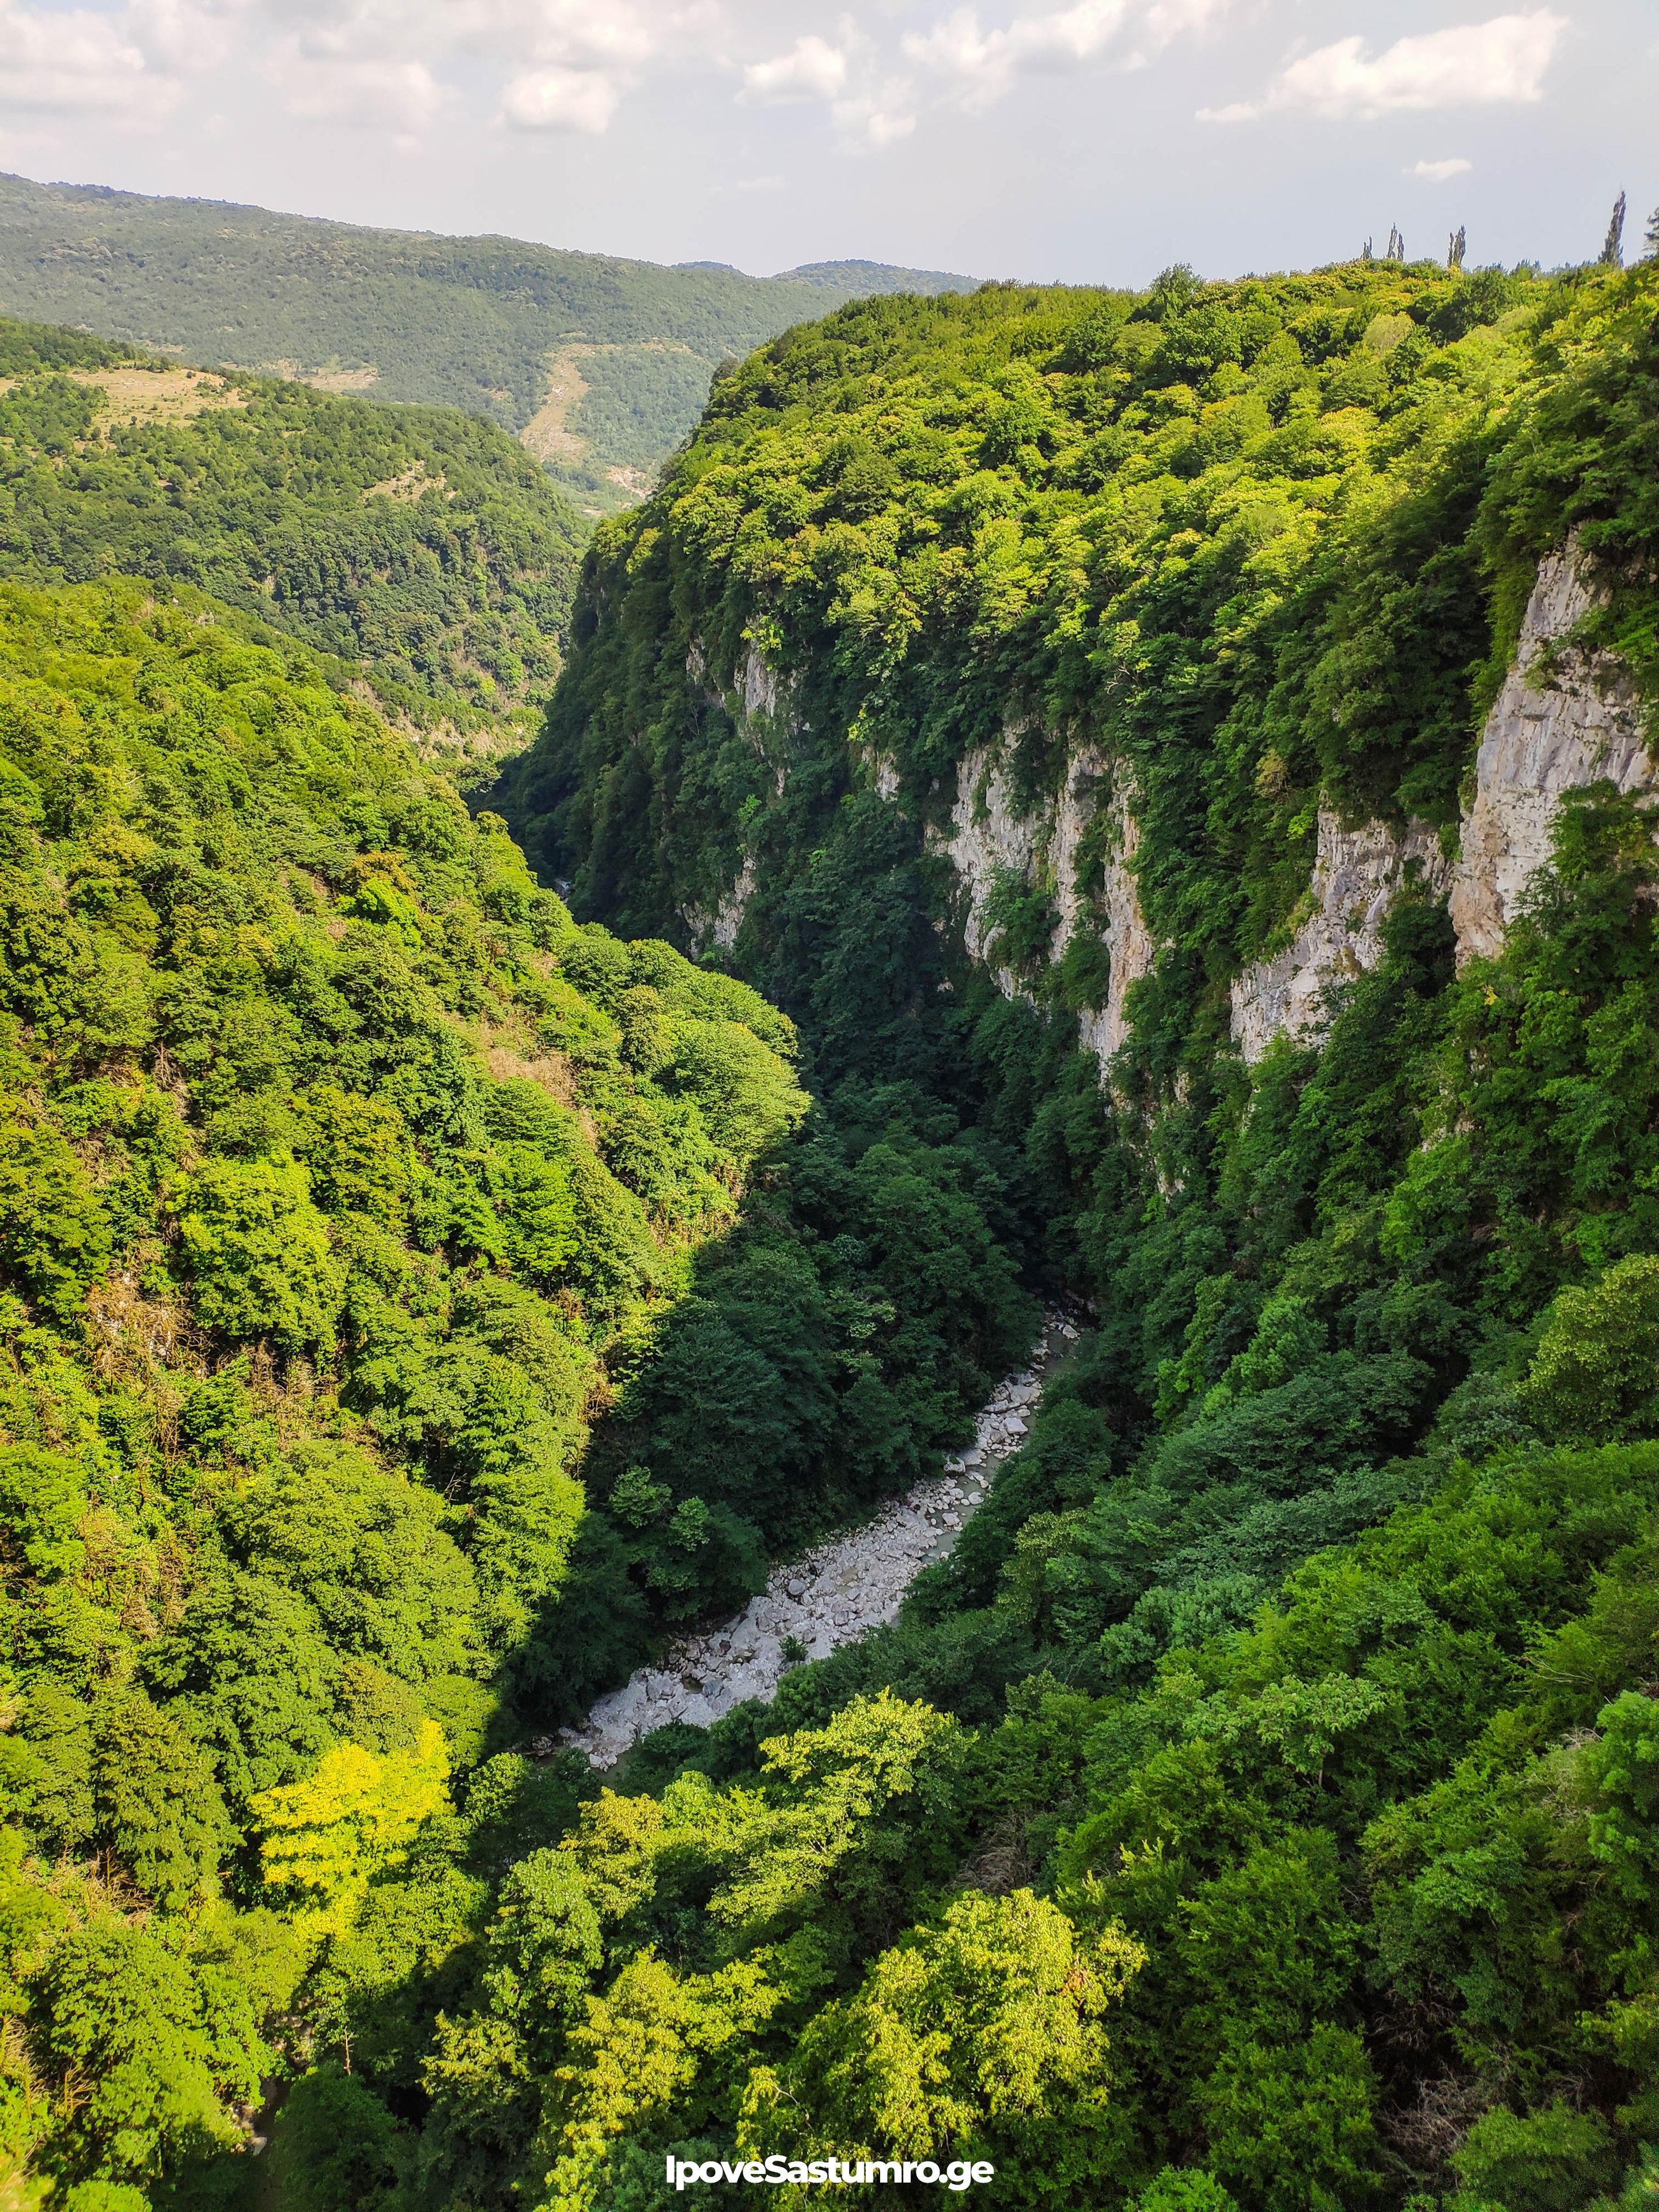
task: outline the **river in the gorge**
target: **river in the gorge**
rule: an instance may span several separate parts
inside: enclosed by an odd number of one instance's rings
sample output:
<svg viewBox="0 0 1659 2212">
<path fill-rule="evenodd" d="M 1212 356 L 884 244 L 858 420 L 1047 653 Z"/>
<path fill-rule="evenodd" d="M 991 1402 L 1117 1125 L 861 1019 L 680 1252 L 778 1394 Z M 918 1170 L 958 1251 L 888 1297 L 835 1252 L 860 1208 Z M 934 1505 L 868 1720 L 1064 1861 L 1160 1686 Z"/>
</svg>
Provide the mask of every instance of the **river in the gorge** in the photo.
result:
<svg viewBox="0 0 1659 2212">
<path fill-rule="evenodd" d="M 1078 1334 L 1073 1323 L 1051 1312 L 1030 1365 L 1002 1379 L 977 1418 L 974 1442 L 946 1462 L 945 1470 L 886 1503 L 872 1519 L 772 1570 L 766 1587 L 739 1615 L 675 1644 L 659 1666 L 644 1668 L 595 1702 L 583 1724 L 561 1731 L 559 1741 L 582 1750 L 595 1767 L 610 1768 L 639 1740 L 673 1721 L 706 1727 L 747 1699 L 770 1700 L 790 1665 L 822 1657 L 896 1616 L 911 1583 L 923 1567 L 948 1555 L 961 1529 L 985 1496 L 994 1466 L 1023 1443 L 1052 1358 Z"/>
</svg>

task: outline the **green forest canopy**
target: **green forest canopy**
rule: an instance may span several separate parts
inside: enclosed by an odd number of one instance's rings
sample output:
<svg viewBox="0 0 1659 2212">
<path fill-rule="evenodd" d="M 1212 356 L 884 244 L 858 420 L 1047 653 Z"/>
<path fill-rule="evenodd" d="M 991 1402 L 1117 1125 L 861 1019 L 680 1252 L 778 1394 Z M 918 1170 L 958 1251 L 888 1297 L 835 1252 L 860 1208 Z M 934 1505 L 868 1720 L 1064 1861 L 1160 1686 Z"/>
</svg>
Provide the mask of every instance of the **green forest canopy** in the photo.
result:
<svg viewBox="0 0 1659 2212">
<path fill-rule="evenodd" d="M 367 684 L 381 703 L 421 732 L 428 750 L 488 759 L 520 741 L 558 672 L 585 524 L 524 452 L 490 423 L 450 410 L 386 406 L 270 378 L 198 376 L 115 343 L 40 325 L 0 319 L 0 574 L 29 581 L 82 581 L 113 572 L 189 581 L 321 650 L 337 663 L 336 684 Z"/>
<path fill-rule="evenodd" d="M 0 176 L 0 308 L 172 352 L 192 362 L 370 381 L 376 398 L 463 409 L 518 434 L 544 404 L 551 355 L 575 344 L 586 392 L 570 413 L 554 473 L 586 504 L 609 508 L 631 495 L 609 471 L 649 475 L 697 421 L 714 369 L 793 324 L 867 293 L 972 289 L 968 278 L 859 261 L 822 263 L 763 279 L 709 263 L 672 268 L 492 237 L 462 239 L 369 228 L 217 202 L 161 198 Z"/>
<path fill-rule="evenodd" d="M 1594 786 L 1561 812 L 1555 863 L 1499 958 L 1455 971 L 1444 908 L 1409 887 L 1388 922 L 1383 963 L 1343 990 L 1322 1051 L 1285 1039 L 1248 1070 L 1227 1037 L 1227 988 L 1245 963 L 1285 944 L 1310 872 L 1316 805 L 1455 829 L 1460 791 L 1540 557 L 1573 532 L 1606 589 L 1589 639 L 1621 652 L 1650 702 L 1659 556 L 1659 303 L 1653 270 L 1562 277 L 1369 265 L 1210 287 L 1174 270 L 1145 298 L 1024 292 L 860 305 L 776 342 L 717 386 L 702 429 L 653 502 L 600 532 L 547 732 L 501 789 L 532 855 L 571 876 L 576 910 L 671 933 L 748 870 L 736 965 L 799 1020 L 826 1080 L 900 1064 L 1018 1149 L 1027 1239 L 1103 1317 L 945 1570 L 923 1577 L 903 1625 L 788 1678 L 774 1709 L 658 1743 L 564 1845 L 579 1875 L 626 1832 L 642 1869 L 524 2146 L 527 2185 L 561 2208 L 654 2198 L 655 2158 L 843 2145 L 850 2155 L 994 2158 L 1004 2202 L 1269 2211 L 1431 2205 L 1520 2212 L 1646 2200 L 1656 2119 L 1647 1874 L 1658 1859 L 1651 1557 L 1659 1389 L 1659 1223 L 1650 1208 L 1658 973 L 1650 808 Z M 1000 890 L 1000 949 L 1029 995 L 1006 1000 L 951 951 L 952 888 L 927 853 L 965 750 L 1007 729 L 1025 803 L 1050 793 L 1079 739 L 1128 773 L 1140 900 L 1162 948 L 1105 1097 L 1075 1026 L 1106 982 L 1099 852 L 1082 855 L 1083 927 L 1051 964 L 1057 885 L 1034 875 Z M 848 1789 L 869 1813 L 833 1869 L 765 1886 L 766 1838 L 807 1833 Z M 506 2124 L 476 2057 L 441 2070 L 421 2142 Z M 751 649 L 779 670 L 788 712 L 738 723 L 725 703 Z M 527 2031 L 481 1981 L 468 2053 Z M 620 2053 L 648 2033 L 677 2057 L 633 2089 Z"/>
<path fill-rule="evenodd" d="M 240 2113 L 355 2000 L 328 1963 L 438 1820 L 455 1847 L 436 1923 L 425 1900 L 368 1978 L 376 1989 L 465 1936 L 489 1884 L 465 1863 L 488 1805 L 492 1850 L 574 1802 L 568 1770 L 539 1771 L 515 1748 L 647 1655 L 660 1628 L 759 1589 L 768 1552 L 800 1542 L 930 1464 L 1030 1331 L 1031 1307 L 999 1241 L 994 1165 L 896 1096 L 857 1128 L 805 1128 L 793 1026 L 739 981 L 586 928 L 532 879 L 496 817 L 471 821 L 453 791 L 304 646 L 184 586 L 110 580 L 47 589 L 0 583 L 1 1266 L 0 1474 L 5 1528 L 6 2007 L 0 2149 L 54 2176 L 76 2212 L 131 2212 L 152 2187 L 222 2188 L 213 2153 L 245 2142 Z M 467 1774 L 472 1828 L 454 1815 L 449 1777 Z M 773 1187 L 748 1219 L 741 1199 L 757 1172 Z"/>
<path fill-rule="evenodd" d="M 1459 783 L 1539 555 L 1575 532 L 1609 587 L 1595 628 L 1652 696 L 1659 354 L 1653 278 L 1357 267 L 1216 288 L 1173 270 L 1146 297 L 1008 290 L 847 308 L 720 380 L 704 428 L 654 501 L 599 534 L 544 733 L 498 800 L 580 921 L 301 638 L 167 579 L 0 584 L 5 1133 L 0 1136 L 9 1726 L 2 2150 L 65 2212 L 613 2211 L 713 2201 L 665 2183 L 665 2160 L 992 2160 L 999 2203 L 1158 2212 L 1635 2212 L 1654 2174 L 1659 1445 L 1657 860 L 1646 802 L 1593 787 L 1562 811 L 1553 867 L 1498 959 L 1456 970 L 1443 908 L 1410 887 L 1319 1049 L 1285 1040 L 1247 1069 L 1226 1037 L 1228 981 L 1284 933 L 1306 879 L 1315 802 L 1455 823 Z M 766 1566 L 931 1468 L 1033 1332 L 1038 1290 L 1097 1310 L 986 1504 L 895 1626 L 787 1675 L 774 1704 L 658 1734 L 606 1781 L 537 1740 L 691 1620 L 740 1605 Z M 1049 963 L 1055 884 L 1006 883 L 997 924 L 1024 997 L 964 960 L 948 872 L 927 842 L 957 757 L 1013 714 L 1031 804 L 1083 735 L 1133 766 L 1142 899 L 1164 948 L 1106 1089 L 1075 1027 L 1103 989 L 1097 851 L 1084 850 L 1077 952 Z M 718 691 L 758 644 L 802 709 L 738 726 Z M 754 884 L 726 972 L 687 951 L 744 860 Z M 283 2085 L 268 2151 L 248 2154 L 265 2080 Z"/>
</svg>

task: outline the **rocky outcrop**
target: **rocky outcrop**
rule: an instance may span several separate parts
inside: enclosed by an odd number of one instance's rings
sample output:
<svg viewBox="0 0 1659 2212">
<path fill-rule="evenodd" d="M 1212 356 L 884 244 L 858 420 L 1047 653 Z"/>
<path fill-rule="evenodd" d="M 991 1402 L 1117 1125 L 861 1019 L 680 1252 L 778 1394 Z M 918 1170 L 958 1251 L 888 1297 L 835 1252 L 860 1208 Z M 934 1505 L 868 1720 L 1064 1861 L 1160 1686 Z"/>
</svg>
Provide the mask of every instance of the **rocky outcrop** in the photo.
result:
<svg viewBox="0 0 1659 2212">
<path fill-rule="evenodd" d="M 817 1659 L 895 1618 L 919 1569 L 946 1555 L 983 1496 L 995 1465 L 1024 1442 L 1051 1352 L 1078 1334 L 1072 1323 L 1054 1314 L 1030 1369 L 1005 1379 L 978 1418 L 975 1442 L 935 1477 L 888 1504 L 873 1521 L 772 1571 L 766 1589 L 737 1618 L 677 1645 L 662 1668 L 641 1669 L 624 1686 L 597 1700 L 581 1726 L 562 1731 L 562 1741 L 584 1751 L 595 1766 L 610 1767 L 637 1741 L 673 1721 L 706 1727 L 746 1699 L 772 1698 L 784 1673 L 801 1653 Z M 550 1738 L 532 1745 L 532 1751 L 555 1748 Z"/>
<path fill-rule="evenodd" d="M 695 952 L 700 955 L 711 945 L 729 952 L 734 945 L 757 882 L 753 859 L 745 855 L 732 884 L 720 898 L 712 912 L 696 908 L 685 908 L 685 916 Z"/>
<path fill-rule="evenodd" d="M 1027 813 L 1018 808 L 1000 746 L 974 748 L 959 763 L 949 834 L 936 843 L 952 862 L 963 890 L 965 945 L 971 957 L 984 961 L 994 931 L 987 917 L 989 900 L 1000 876 L 1008 872 L 1029 881 L 1042 873 L 1052 884 L 1057 917 L 1050 957 L 1058 962 L 1078 930 L 1091 924 L 1098 929 L 1110 956 L 1105 1003 L 1079 1016 L 1079 1041 L 1099 1057 L 1103 1073 L 1127 1033 L 1123 1006 L 1129 986 L 1151 970 L 1156 947 L 1142 918 L 1133 867 L 1139 836 L 1121 767 L 1097 748 L 1083 744 L 1070 756 L 1058 798 Z M 1098 894 L 1085 895 L 1078 880 L 1084 845 L 1103 805 L 1109 809 L 1102 884 Z M 999 987 L 1012 996 L 1022 988 L 1010 970 L 997 969 Z"/>
<path fill-rule="evenodd" d="M 1562 643 L 1594 606 L 1571 545 L 1542 562 L 1525 614 L 1515 659 L 1485 725 L 1477 757 L 1475 793 L 1462 826 L 1462 854 L 1452 879 L 1449 904 L 1461 960 L 1494 954 L 1532 877 L 1549 861 L 1554 817 L 1565 793 L 1606 777 L 1621 792 L 1651 790 L 1659 781 L 1645 749 L 1636 696 L 1627 673 L 1616 663 Z"/>
<path fill-rule="evenodd" d="M 797 728 L 791 682 L 769 664 L 751 641 L 728 690 L 723 691 L 712 681 L 702 647 L 694 641 L 687 654 L 687 675 L 711 703 L 723 706 L 773 773 L 774 797 L 781 797 L 787 775 L 787 745 Z M 734 945 L 757 883 L 753 859 L 745 855 L 732 885 L 719 896 L 714 907 L 688 906 L 682 910 L 695 957 L 713 947 L 729 952 Z"/>
<path fill-rule="evenodd" d="M 1125 785 L 1114 793 L 1100 903 L 1104 915 L 1101 932 L 1109 951 L 1109 967 L 1104 1004 L 1080 1018 L 1081 1042 L 1097 1055 L 1103 1074 L 1127 1035 L 1126 998 L 1130 987 L 1151 973 L 1156 957 L 1156 943 L 1142 916 L 1133 864 L 1139 841 L 1139 830 Z"/>
<path fill-rule="evenodd" d="M 1247 969 L 1232 987 L 1231 1032 L 1247 1061 L 1255 1062 L 1280 1033 L 1316 1041 L 1329 1025 L 1332 987 L 1379 963 L 1382 922 L 1408 872 L 1416 869 L 1430 889 L 1448 894 L 1459 961 L 1496 953 L 1530 881 L 1550 860 L 1554 817 L 1565 794 L 1605 777 L 1622 792 L 1659 789 L 1659 774 L 1648 758 L 1634 686 L 1619 664 L 1565 642 L 1595 605 L 1573 544 L 1542 561 L 1525 614 L 1515 659 L 1484 726 L 1477 757 L 1474 797 L 1461 824 L 1460 857 L 1449 865 L 1430 826 L 1413 822 L 1402 836 L 1377 821 L 1346 831 L 1333 814 L 1321 812 L 1314 874 L 1292 944 L 1279 956 Z"/>
<path fill-rule="evenodd" d="M 781 696 L 787 719 L 790 709 L 786 681 L 776 669 L 768 663 L 757 647 L 750 642 L 737 677 L 736 693 L 744 720 L 750 721 L 762 715 L 775 723 L 779 717 Z"/>
<path fill-rule="evenodd" d="M 940 844 L 955 869 L 963 892 L 964 944 L 970 958 L 984 962 L 994 930 L 988 915 L 991 899 L 999 880 L 1009 872 L 1029 878 L 1041 847 L 1047 843 L 1051 821 L 1038 812 L 1023 812 L 1017 804 L 1000 747 L 983 745 L 970 750 L 958 763 L 950 831 Z M 1011 970 L 994 969 L 1004 994 L 1016 995 L 1021 988 Z"/>
<path fill-rule="evenodd" d="M 1231 989 L 1231 1034 L 1247 1063 L 1255 1063 L 1279 1034 L 1314 1042 L 1330 1024 L 1332 986 L 1379 965 L 1383 954 L 1382 923 L 1409 872 L 1437 891 L 1443 891 L 1451 872 L 1435 832 L 1426 823 L 1413 822 L 1401 836 L 1377 820 L 1346 830 L 1333 812 L 1320 811 L 1315 867 L 1295 936 L 1284 952 L 1243 970 Z"/>
</svg>

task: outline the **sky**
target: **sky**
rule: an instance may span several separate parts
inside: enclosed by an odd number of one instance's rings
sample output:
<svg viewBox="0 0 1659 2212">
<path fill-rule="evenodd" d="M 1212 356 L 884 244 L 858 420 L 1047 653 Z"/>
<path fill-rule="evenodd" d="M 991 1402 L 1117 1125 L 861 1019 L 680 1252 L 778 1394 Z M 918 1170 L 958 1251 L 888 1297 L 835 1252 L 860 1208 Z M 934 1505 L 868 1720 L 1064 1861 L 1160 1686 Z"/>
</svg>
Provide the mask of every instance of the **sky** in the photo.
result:
<svg viewBox="0 0 1659 2212">
<path fill-rule="evenodd" d="M 105 6 L 0 0 L 0 167 L 35 178 L 240 201 L 354 222 L 461 234 L 487 232 L 665 262 L 712 258 L 762 274 L 815 260 L 857 257 L 994 277 L 1139 283 L 1176 259 L 1212 277 L 1346 258 L 1399 225 L 1409 255 L 1443 255 L 1450 231 L 1467 227 L 1468 264 L 1592 258 L 1619 190 L 1629 192 L 1631 258 L 1659 197 L 1659 6 L 1655 0 L 1561 0 L 1490 14 L 1475 0 L 864 0 L 843 11 L 788 0 L 115 0 Z"/>
</svg>

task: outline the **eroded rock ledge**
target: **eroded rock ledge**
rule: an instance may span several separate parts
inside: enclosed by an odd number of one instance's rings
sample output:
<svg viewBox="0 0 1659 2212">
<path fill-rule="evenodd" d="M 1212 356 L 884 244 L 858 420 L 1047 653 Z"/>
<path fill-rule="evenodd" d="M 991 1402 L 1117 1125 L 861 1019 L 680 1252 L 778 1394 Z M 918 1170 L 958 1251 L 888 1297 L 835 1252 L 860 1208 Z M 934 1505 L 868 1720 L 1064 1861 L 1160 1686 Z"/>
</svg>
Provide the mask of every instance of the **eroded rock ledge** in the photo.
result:
<svg viewBox="0 0 1659 2212">
<path fill-rule="evenodd" d="M 1157 947 L 1141 915 L 1133 869 L 1139 836 L 1127 767 L 1093 745 L 1079 745 L 1069 757 L 1065 782 L 1056 799 L 1027 814 L 1018 811 L 1006 766 L 1005 743 L 974 748 L 957 763 L 956 795 L 948 832 L 933 839 L 933 847 L 951 860 L 963 887 L 964 944 L 971 957 L 987 961 L 993 933 L 988 911 L 998 879 L 1006 871 L 1029 881 L 1041 877 L 1052 885 L 1058 917 L 1049 957 L 1057 963 L 1090 915 L 1078 878 L 1084 844 L 1103 807 L 1108 813 L 1100 887 L 1092 902 L 1095 922 L 1108 953 L 1108 981 L 1101 1005 L 1079 1015 L 1079 1040 L 1100 1061 L 1103 1075 L 1127 1033 L 1125 1004 L 1129 987 L 1151 971 Z M 998 985 L 1008 996 L 1021 988 L 1009 970 L 996 969 Z"/>
<path fill-rule="evenodd" d="M 1328 1025 L 1327 995 L 1334 985 L 1378 965 L 1383 955 L 1382 923 L 1408 873 L 1414 873 L 1431 890 L 1443 893 L 1450 878 L 1450 865 L 1431 824 L 1413 821 L 1402 837 L 1375 819 L 1346 831 L 1334 813 L 1322 809 L 1318 818 L 1316 862 L 1302 920 L 1289 948 L 1271 960 L 1255 963 L 1239 975 L 1231 992 L 1231 1032 L 1247 1064 L 1260 1060 L 1274 1038 L 1282 1034 L 1315 1037 Z"/>
<path fill-rule="evenodd" d="M 1451 884 L 1449 905 L 1461 960 L 1495 954 L 1531 878 L 1550 859 L 1553 820 L 1564 794 L 1606 777 L 1621 792 L 1653 790 L 1659 780 L 1645 748 L 1637 696 L 1627 672 L 1614 660 L 1562 644 L 1595 604 L 1571 547 L 1543 560 L 1526 611 L 1514 660 L 1483 729 L 1477 760 L 1475 795 L 1462 826 L 1461 855 Z M 1537 661 L 1548 652 L 1547 681 Z"/>
</svg>

